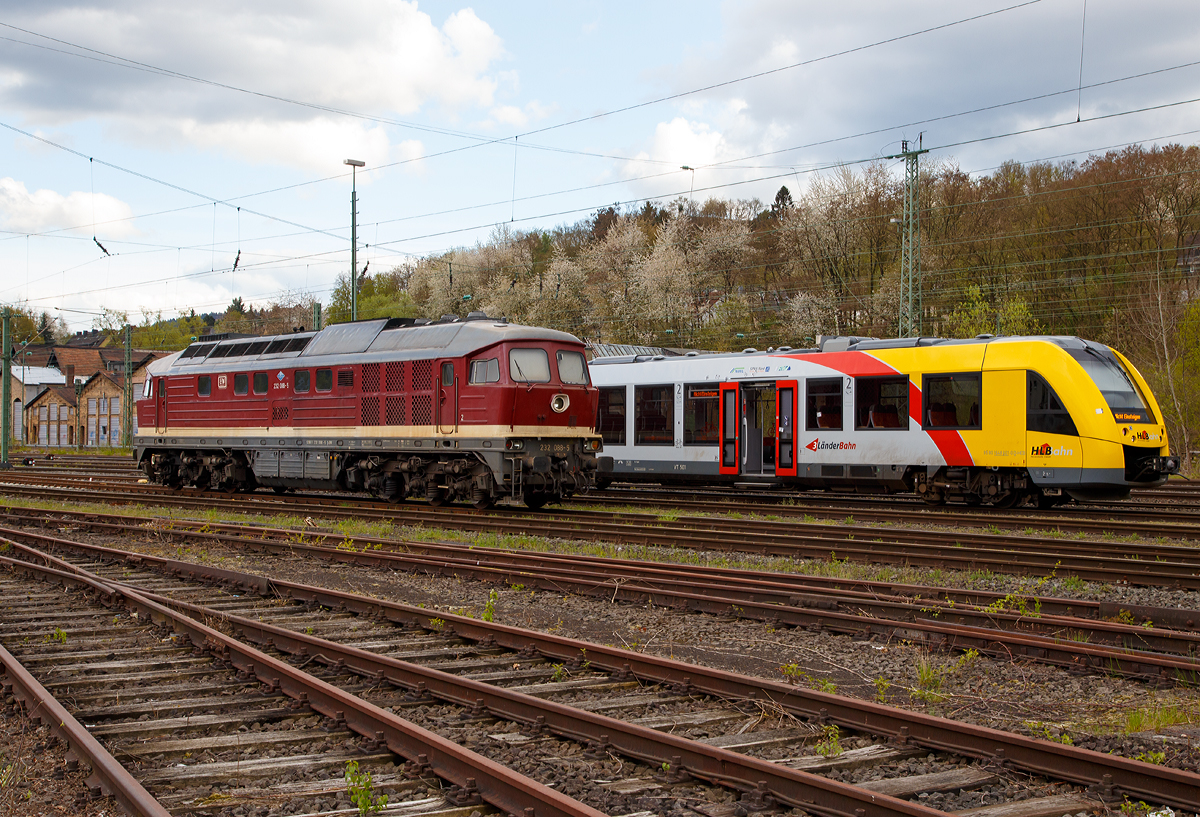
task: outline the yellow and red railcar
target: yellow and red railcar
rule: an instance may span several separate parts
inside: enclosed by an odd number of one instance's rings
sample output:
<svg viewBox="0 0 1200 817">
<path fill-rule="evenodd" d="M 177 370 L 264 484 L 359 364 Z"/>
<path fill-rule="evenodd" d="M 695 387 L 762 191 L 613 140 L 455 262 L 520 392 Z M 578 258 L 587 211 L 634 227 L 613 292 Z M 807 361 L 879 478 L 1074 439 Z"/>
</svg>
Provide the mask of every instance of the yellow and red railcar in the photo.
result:
<svg viewBox="0 0 1200 817">
<path fill-rule="evenodd" d="M 873 492 L 913 491 L 933 504 L 951 499 L 1005 507 L 1031 498 L 1044 507 L 1073 498 L 1084 501 L 1127 497 L 1132 488 L 1157 486 L 1179 469 L 1179 458 L 1171 456 L 1161 412 L 1144 378 L 1127 359 L 1107 346 L 1070 337 L 981 337 L 971 340 L 824 338 L 819 349 L 746 350 L 740 354 L 602 358 L 591 361 L 592 380 L 600 389 L 597 425 L 615 468 L 601 479 L 686 483 L 780 483 L 802 488 Z"/>
<path fill-rule="evenodd" d="M 522 326 L 474 312 L 467 318 L 431 322 L 411 319 L 367 320 L 282 336 L 194 343 L 182 352 L 153 363 L 138 408 L 137 461 L 150 480 L 175 487 L 186 485 L 232 491 L 268 486 L 280 491 L 303 488 L 364 492 L 393 501 L 420 496 L 434 502 L 469 501 L 482 508 L 503 497 L 519 497 L 531 508 L 590 488 L 602 443 L 593 430 L 597 391 L 590 383 L 582 343 L 568 333 Z"/>
</svg>

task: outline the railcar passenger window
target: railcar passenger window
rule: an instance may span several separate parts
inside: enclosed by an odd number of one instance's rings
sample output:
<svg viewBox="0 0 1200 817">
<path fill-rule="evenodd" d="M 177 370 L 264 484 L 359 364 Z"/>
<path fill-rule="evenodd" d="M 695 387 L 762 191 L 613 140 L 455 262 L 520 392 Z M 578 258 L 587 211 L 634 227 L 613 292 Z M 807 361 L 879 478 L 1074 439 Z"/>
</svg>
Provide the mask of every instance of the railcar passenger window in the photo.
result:
<svg viewBox="0 0 1200 817">
<path fill-rule="evenodd" d="M 685 386 L 683 444 L 701 446 L 717 446 L 719 442 L 719 389 L 717 384 L 692 384 Z"/>
<path fill-rule="evenodd" d="M 248 392 L 249 379 L 247 374 L 236 374 L 234 378 L 234 395 L 246 395 Z"/>
<path fill-rule="evenodd" d="M 601 434 L 604 443 L 615 445 L 626 445 L 626 386 L 599 389 L 598 400 L 597 432 Z"/>
<path fill-rule="evenodd" d="M 564 384 L 579 385 L 587 385 L 589 381 L 585 358 L 581 353 L 570 351 L 558 351 L 556 355 L 560 382 Z"/>
<path fill-rule="evenodd" d="M 524 348 L 510 350 L 509 357 L 510 378 L 515 382 L 536 382 L 540 383 L 549 382 L 551 378 L 548 357 L 545 349 L 536 349 Z"/>
<path fill-rule="evenodd" d="M 1077 436 L 1077 429 L 1068 411 L 1056 394 L 1053 389 L 1041 375 L 1032 371 L 1027 371 L 1027 431 Z"/>
<path fill-rule="evenodd" d="M 964 429 L 981 429 L 981 376 L 977 373 L 925 375 L 923 379 L 923 415 L 925 428 Z"/>
<path fill-rule="evenodd" d="M 211 393 L 211 376 L 200 376 L 198 379 L 198 387 L 197 392 L 199 396 L 209 396 Z"/>
<path fill-rule="evenodd" d="M 811 378 L 806 381 L 806 430 L 841 430 L 843 426 L 843 378 Z"/>
<path fill-rule="evenodd" d="M 904 376 L 900 377 L 861 377 L 856 379 L 855 394 L 855 429 L 908 429 L 908 405 L 909 379 Z"/>
<path fill-rule="evenodd" d="M 258 395 L 266 394 L 268 389 L 268 377 L 266 372 L 256 372 L 253 376 L 253 389 L 255 394 Z"/>
<path fill-rule="evenodd" d="M 315 390 L 318 392 L 328 392 L 332 390 L 333 384 L 333 380 L 332 369 L 317 369 L 315 379 Z"/>
<path fill-rule="evenodd" d="M 499 381 L 499 371 L 498 358 L 485 359 L 472 360 L 469 373 L 469 384 L 475 384 L 490 383 Z"/>
<path fill-rule="evenodd" d="M 310 388 L 310 370 L 296 370 L 294 373 L 294 391 L 297 393 L 307 393 Z"/>
<path fill-rule="evenodd" d="M 674 389 L 671 384 L 665 385 L 641 386 L 635 387 L 635 445 L 670 446 L 674 444 Z"/>
</svg>

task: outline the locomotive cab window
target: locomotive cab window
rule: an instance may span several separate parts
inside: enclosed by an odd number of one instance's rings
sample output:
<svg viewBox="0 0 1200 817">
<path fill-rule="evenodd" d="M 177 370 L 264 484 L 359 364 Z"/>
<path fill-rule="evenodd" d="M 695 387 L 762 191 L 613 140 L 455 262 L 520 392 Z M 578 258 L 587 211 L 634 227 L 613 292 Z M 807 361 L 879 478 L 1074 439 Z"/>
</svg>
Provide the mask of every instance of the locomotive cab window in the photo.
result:
<svg viewBox="0 0 1200 817">
<path fill-rule="evenodd" d="M 1027 431 L 1077 436 L 1077 429 L 1068 411 L 1046 380 L 1039 374 L 1033 371 L 1027 371 Z"/>
<path fill-rule="evenodd" d="M 248 394 L 249 376 L 243 373 L 244 374 L 235 374 L 234 379 L 234 394 L 239 396 Z"/>
<path fill-rule="evenodd" d="M 307 393 L 310 389 L 310 370 L 296 370 L 294 373 L 294 391 L 297 393 Z"/>
<path fill-rule="evenodd" d="M 499 362 L 497 358 L 491 358 L 489 359 L 480 359 L 471 361 L 469 376 L 469 384 L 478 384 L 499 382 Z"/>
<path fill-rule="evenodd" d="M 855 392 L 855 428 L 859 430 L 868 429 L 908 429 L 908 409 L 909 379 L 904 376 L 899 377 L 861 377 L 856 379 Z"/>
<path fill-rule="evenodd" d="M 982 397 L 981 378 L 979 373 L 961 373 L 963 374 L 927 375 L 923 377 L 923 411 L 924 429 L 980 429 Z"/>
<path fill-rule="evenodd" d="M 315 377 L 315 390 L 318 392 L 328 392 L 332 391 L 333 385 L 333 378 L 332 369 L 317 369 Z"/>
<path fill-rule="evenodd" d="M 543 383 L 550 382 L 551 377 L 547 352 L 543 349 L 533 348 L 517 348 L 509 351 L 509 371 L 510 377 L 514 382 L 537 383 Z"/>
<path fill-rule="evenodd" d="M 820 430 L 843 430 L 843 378 L 837 378 L 811 378 L 806 381 L 806 429 L 811 431 Z"/>
<path fill-rule="evenodd" d="M 444 362 L 441 366 L 441 385 L 446 386 L 452 386 L 454 383 L 454 365 L 450 362 Z"/>
<path fill-rule="evenodd" d="M 585 358 L 581 353 L 572 351 L 557 351 L 556 356 L 560 383 L 571 385 L 589 385 L 588 376 Z"/>
<path fill-rule="evenodd" d="M 599 389 L 598 400 L 597 430 L 601 435 L 604 443 L 614 445 L 624 445 L 626 441 L 626 390 L 625 386 Z"/>
<path fill-rule="evenodd" d="M 717 446 L 719 442 L 719 388 L 717 384 L 685 384 L 683 444 L 690 446 Z"/>
<path fill-rule="evenodd" d="M 674 445 L 674 387 L 669 385 L 635 386 L 635 445 L 670 446 Z"/>
<path fill-rule="evenodd" d="M 255 395 L 263 395 L 267 393 L 268 389 L 268 377 L 266 372 L 256 372 L 253 376 L 253 390 Z"/>
<path fill-rule="evenodd" d="M 197 392 L 199 396 L 209 396 L 211 393 L 211 376 L 200 376 L 198 379 L 198 387 Z"/>
</svg>

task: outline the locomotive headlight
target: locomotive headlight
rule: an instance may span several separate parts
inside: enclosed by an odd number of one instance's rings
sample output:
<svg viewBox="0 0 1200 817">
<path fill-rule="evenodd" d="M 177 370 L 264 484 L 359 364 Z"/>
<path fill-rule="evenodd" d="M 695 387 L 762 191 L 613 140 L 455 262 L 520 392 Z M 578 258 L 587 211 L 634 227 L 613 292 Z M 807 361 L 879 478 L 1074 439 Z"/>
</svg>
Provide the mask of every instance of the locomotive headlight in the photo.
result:
<svg viewBox="0 0 1200 817">
<path fill-rule="evenodd" d="M 595 452 L 601 450 L 601 440 L 597 439 L 592 439 L 585 442 L 585 449 L 589 451 Z"/>
<path fill-rule="evenodd" d="M 522 450 L 524 447 L 524 441 L 519 439 L 507 439 L 505 445 L 506 449 L 511 450 Z"/>
<path fill-rule="evenodd" d="M 565 394 L 560 393 L 554 395 L 550 402 L 551 409 L 556 413 L 562 413 L 566 411 L 570 404 L 569 396 Z"/>
</svg>

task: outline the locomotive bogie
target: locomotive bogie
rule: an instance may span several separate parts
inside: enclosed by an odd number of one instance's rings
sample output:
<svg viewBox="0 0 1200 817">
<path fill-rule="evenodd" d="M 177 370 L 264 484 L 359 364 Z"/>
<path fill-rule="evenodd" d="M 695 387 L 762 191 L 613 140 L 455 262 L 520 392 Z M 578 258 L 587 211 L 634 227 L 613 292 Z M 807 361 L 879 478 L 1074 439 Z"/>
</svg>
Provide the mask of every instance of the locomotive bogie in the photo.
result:
<svg viewBox="0 0 1200 817">
<path fill-rule="evenodd" d="M 602 444 L 591 428 L 596 392 L 588 381 L 581 342 L 564 333 L 513 325 L 473 315 L 471 320 L 418 325 L 411 321 L 371 321 L 339 325 L 315 334 L 216 344 L 197 344 L 156 366 L 139 406 L 139 426 L 148 431 L 135 439 L 135 455 L 151 480 L 169 485 L 216 486 L 229 490 L 269 487 L 281 492 L 300 488 L 363 492 L 395 502 L 420 497 L 435 503 L 464 500 L 482 508 L 506 496 L 537 504 L 589 490 Z"/>
<path fill-rule="evenodd" d="M 1178 458 L 1171 456 L 1157 403 L 1137 369 L 1110 348 L 1070 337 L 983 338 L 961 341 L 927 338 L 892 341 L 830 337 L 817 349 L 667 357 L 601 358 L 592 362 L 593 381 L 600 390 L 597 427 L 614 462 L 613 480 L 690 484 L 778 485 L 804 489 L 865 493 L 913 492 L 933 505 L 949 501 L 1007 507 L 1031 498 L 1044 508 L 1073 498 L 1082 501 L 1126 498 L 1132 488 L 1157 486 L 1178 469 Z"/>
</svg>

